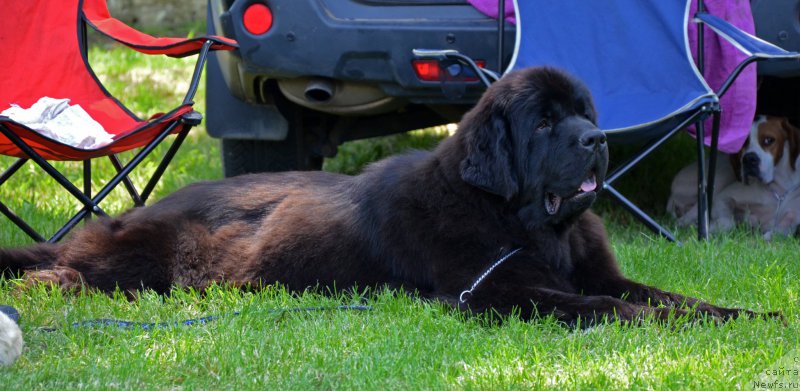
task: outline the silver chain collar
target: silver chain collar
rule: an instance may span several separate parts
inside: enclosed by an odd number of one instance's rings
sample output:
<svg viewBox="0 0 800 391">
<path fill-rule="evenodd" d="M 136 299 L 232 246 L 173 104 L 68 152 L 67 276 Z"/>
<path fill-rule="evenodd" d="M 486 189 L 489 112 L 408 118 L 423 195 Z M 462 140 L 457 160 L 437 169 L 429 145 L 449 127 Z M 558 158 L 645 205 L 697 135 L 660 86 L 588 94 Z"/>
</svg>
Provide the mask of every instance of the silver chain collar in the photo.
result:
<svg viewBox="0 0 800 391">
<path fill-rule="evenodd" d="M 493 270 L 519 251 L 523 248 L 519 247 L 512 250 L 512 251 L 500 258 L 495 262 L 480 275 L 474 282 L 469 289 L 462 291 L 459 297 L 460 303 L 465 303 L 469 297 L 465 298 L 466 293 L 467 294 L 471 295 L 473 291 Z"/>
</svg>

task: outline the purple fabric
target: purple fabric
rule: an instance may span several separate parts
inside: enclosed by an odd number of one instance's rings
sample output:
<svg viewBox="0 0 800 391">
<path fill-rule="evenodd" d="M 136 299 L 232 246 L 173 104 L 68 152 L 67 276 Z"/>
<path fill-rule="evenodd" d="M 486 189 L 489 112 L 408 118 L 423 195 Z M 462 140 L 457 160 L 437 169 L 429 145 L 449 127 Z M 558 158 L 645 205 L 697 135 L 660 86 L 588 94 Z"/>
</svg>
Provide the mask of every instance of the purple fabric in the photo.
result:
<svg viewBox="0 0 800 391">
<path fill-rule="evenodd" d="M 497 18 L 498 16 L 499 0 L 468 0 L 470 4 L 483 13 L 493 18 Z M 516 24 L 516 20 L 513 0 L 505 0 L 505 17 L 507 22 L 514 24 Z"/>
<path fill-rule="evenodd" d="M 756 65 L 751 63 L 740 75 L 721 99 L 722 111 L 720 129 L 719 150 L 728 153 L 738 152 L 746 139 L 755 114 L 756 96 Z M 704 76 L 711 88 L 716 91 L 739 62 L 748 57 L 706 27 L 704 47 L 705 51 L 705 65 Z M 753 34 L 755 30 L 749 0 L 705 0 L 704 4 L 708 12 L 724 19 L 746 32 Z M 498 13 L 498 0 L 468 0 L 474 7 L 486 15 L 496 18 Z M 693 53 L 696 53 L 697 24 L 690 21 L 688 25 L 688 34 Z M 515 24 L 515 15 L 512 0 L 506 0 L 505 15 L 507 21 Z M 704 142 L 709 146 L 710 140 L 711 119 L 706 122 L 706 132 Z M 696 8 L 696 0 L 690 10 L 690 15 L 694 15 Z M 694 127 L 690 127 L 689 132 L 694 136 Z"/>
<path fill-rule="evenodd" d="M 747 137 L 755 114 L 756 104 L 756 66 L 754 62 L 745 68 L 721 99 L 721 108 L 719 150 L 728 153 L 739 152 Z M 704 76 L 711 88 L 717 91 L 734 68 L 748 57 L 709 29 L 705 28 L 704 52 L 705 58 Z M 704 3 L 708 12 L 725 20 L 742 30 L 751 34 L 756 34 L 749 0 L 705 0 Z M 688 28 L 690 45 L 695 54 L 697 46 L 697 24 L 690 21 Z M 710 145 L 711 119 L 706 124 L 705 144 Z M 693 2 L 690 12 L 692 16 L 696 11 L 696 2 Z M 694 136 L 694 126 L 688 130 Z"/>
</svg>

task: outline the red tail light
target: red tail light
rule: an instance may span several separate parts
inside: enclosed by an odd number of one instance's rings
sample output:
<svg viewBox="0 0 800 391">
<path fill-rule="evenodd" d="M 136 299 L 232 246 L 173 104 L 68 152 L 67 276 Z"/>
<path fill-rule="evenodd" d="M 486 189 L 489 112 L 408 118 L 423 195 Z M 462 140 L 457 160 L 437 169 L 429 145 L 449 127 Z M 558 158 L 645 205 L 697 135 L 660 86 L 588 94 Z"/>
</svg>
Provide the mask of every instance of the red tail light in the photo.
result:
<svg viewBox="0 0 800 391">
<path fill-rule="evenodd" d="M 254 3 L 247 7 L 243 15 L 243 25 L 248 32 L 255 35 L 260 35 L 266 33 L 272 27 L 273 17 L 271 10 L 264 4 L 258 3 Z"/>
<path fill-rule="evenodd" d="M 443 80 L 442 75 L 446 79 L 472 82 L 479 79 L 470 68 L 455 62 L 448 64 L 442 63 L 438 60 L 430 59 L 416 59 L 411 62 L 418 78 L 423 81 L 431 82 Z M 484 60 L 476 60 L 476 65 L 481 68 L 484 68 L 486 63 Z M 442 73 L 444 70 L 444 76 Z"/>
<path fill-rule="evenodd" d="M 412 63 L 416 74 L 419 79 L 423 81 L 440 81 L 440 75 L 439 60 L 413 60 Z"/>
</svg>

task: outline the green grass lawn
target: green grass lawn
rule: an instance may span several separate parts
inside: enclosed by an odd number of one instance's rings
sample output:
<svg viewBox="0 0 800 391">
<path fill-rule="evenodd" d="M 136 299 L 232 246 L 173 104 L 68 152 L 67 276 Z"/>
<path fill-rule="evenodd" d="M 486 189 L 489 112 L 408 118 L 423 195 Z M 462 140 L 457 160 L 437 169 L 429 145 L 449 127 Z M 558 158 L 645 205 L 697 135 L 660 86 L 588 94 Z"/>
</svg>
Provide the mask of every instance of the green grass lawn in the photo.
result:
<svg viewBox="0 0 800 391">
<path fill-rule="evenodd" d="M 600 209 L 607 218 L 613 245 L 625 273 L 637 280 L 727 306 L 784 311 L 789 325 L 763 320 L 739 320 L 724 324 L 664 325 L 649 323 L 633 327 L 610 323 L 582 331 L 567 329 L 551 319 L 525 322 L 509 319 L 501 324 L 463 316 L 439 305 L 384 291 L 328 297 L 312 293 L 291 295 L 278 286 L 251 293 L 219 286 L 202 293 L 178 290 L 165 297 L 145 292 L 135 301 L 90 292 L 66 293 L 42 286 L 20 291 L 18 280 L 0 280 L 0 304 L 11 304 L 20 310 L 26 343 L 22 358 L 11 367 L 0 369 L 0 389 L 543 389 L 753 389 L 765 385 L 800 388 L 800 368 L 798 294 L 800 287 L 800 244 L 796 238 L 781 238 L 769 243 L 744 230 L 717 236 L 709 243 L 697 243 L 690 230 L 678 230 L 683 247 L 659 239 L 605 201 Z M 91 51 L 90 59 L 110 90 L 143 117 L 180 101 L 192 61 L 142 56 L 118 49 Z M 0 198 L 11 208 L 32 217 L 35 226 L 50 234 L 78 205 L 57 193 L 56 186 L 30 164 L 23 175 L 0 189 Z M 193 131 L 154 195 L 156 199 L 194 181 L 221 178 L 221 162 L 217 141 L 208 137 L 202 128 Z M 367 161 L 410 147 L 429 148 L 445 134 L 440 130 L 427 130 L 376 140 L 346 144 L 337 158 L 326 162 L 326 170 L 354 173 Z M 228 315 L 207 324 L 149 330 L 108 327 L 70 327 L 72 323 L 101 317 L 146 322 L 169 322 L 220 314 Z M 644 197 L 655 206 L 661 203 L 668 180 L 651 178 L 651 172 L 665 171 L 660 164 L 641 172 L 627 187 L 657 194 Z M 0 220 L 0 246 L 18 246 L 31 242 L 4 219 Z M 342 311 L 274 312 L 280 308 L 333 307 L 346 304 L 368 304 L 370 311 Z M 104 206 L 115 214 L 130 206 L 121 191 L 113 193 Z M 79 164 L 60 164 L 81 187 Z M 96 170 L 108 173 L 112 168 L 99 164 Z M 202 112 L 204 91 L 196 99 Z M 1 158 L 0 167 L 8 166 L 12 159 Z"/>
</svg>

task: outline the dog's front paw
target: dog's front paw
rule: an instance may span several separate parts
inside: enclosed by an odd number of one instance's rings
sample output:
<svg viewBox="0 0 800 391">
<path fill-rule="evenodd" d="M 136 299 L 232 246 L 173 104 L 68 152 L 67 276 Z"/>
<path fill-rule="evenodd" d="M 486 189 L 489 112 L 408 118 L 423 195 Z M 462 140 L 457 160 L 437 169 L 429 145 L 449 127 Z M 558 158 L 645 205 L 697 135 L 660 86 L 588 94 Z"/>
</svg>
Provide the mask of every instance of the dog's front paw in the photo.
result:
<svg viewBox="0 0 800 391">
<path fill-rule="evenodd" d="M 678 226 L 685 227 L 690 226 L 696 224 L 697 220 L 697 213 L 696 208 L 693 208 L 683 214 L 678 216 L 676 220 Z"/>
<path fill-rule="evenodd" d="M 788 326 L 788 322 L 786 318 L 781 311 L 756 312 L 748 310 L 743 310 L 738 314 L 741 316 L 745 316 L 751 319 L 763 319 L 768 320 L 773 319 L 779 321 L 783 326 Z"/>
<path fill-rule="evenodd" d="M 729 231 L 736 227 L 736 222 L 733 218 L 720 216 L 712 216 L 709 222 L 709 232 L 714 233 L 721 233 Z"/>
<path fill-rule="evenodd" d="M 773 319 L 781 322 L 784 326 L 788 325 L 786 318 L 780 311 L 759 312 L 743 309 L 733 308 L 729 309 L 723 308 L 718 308 L 713 314 L 714 316 L 719 317 L 725 320 L 735 319 L 740 317 L 744 317 L 748 319 L 762 319 L 769 320 Z"/>
</svg>

